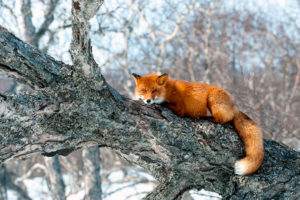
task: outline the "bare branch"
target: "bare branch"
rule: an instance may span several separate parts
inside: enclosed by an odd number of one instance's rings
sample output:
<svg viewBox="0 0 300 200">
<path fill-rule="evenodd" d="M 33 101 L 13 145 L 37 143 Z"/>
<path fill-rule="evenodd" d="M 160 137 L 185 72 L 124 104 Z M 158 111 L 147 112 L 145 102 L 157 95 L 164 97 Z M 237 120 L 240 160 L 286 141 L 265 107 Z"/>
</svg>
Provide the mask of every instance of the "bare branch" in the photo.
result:
<svg viewBox="0 0 300 200">
<path fill-rule="evenodd" d="M 83 148 L 82 153 L 82 157 L 84 161 L 83 166 L 83 174 L 85 193 L 85 200 L 101 200 L 102 198 L 101 180 L 100 173 L 100 160 L 99 149 L 98 145 L 95 145 L 95 146 Z"/>
<path fill-rule="evenodd" d="M 156 61 L 156 71 L 159 73 L 161 73 L 163 61 L 163 57 L 165 56 L 165 47 L 167 43 L 176 37 L 179 30 L 181 24 L 184 20 L 194 8 L 194 5 L 190 5 L 186 13 L 182 14 L 177 21 L 171 34 L 162 33 L 166 36 L 165 37 L 160 44 L 158 48 L 159 50 L 159 54 Z"/>
<path fill-rule="evenodd" d="M 25 36 L 25 40 L 36 47 L 38 47 L 38 41 L 33 40 L 33 36 L 34 36 L 36 31 L 35 26 L 34 26 L 32 21 L 31 0 L 22 0 L 22 9 L 21 9 L 23 17 L 24 24 Z"/>
<path fill-rule="evenodd" d="M 235 199 L 298 198 L 300 189 L 299 183 L 300 157 L 299 153 L 271 141 L 265 140 L 265 159 L 263 164 L 257 172 L 250 176 L 238 176 L 233 173 L 232 165 L 238 158 L 243 156 L 242 143 L 231 125 L 216 125 L 204 120 L 200 120 L 177 117 L 164 107 L 158 106 L 146 106 L 138 102 L 129 100 L 122 97 L 104 81 L 92 56 L 91 51 L 88 20 L 93 16 L 101 2 L 97 1 L 77 1 L 73 0 L 73 40 L 71 49 L 74 66 L 67 66 L 52 59 L 20 41 L 4 29 L 0 28 L 0 63 L 10 71 L 15 71 L 22 76 L 43 88 L 35 91 L 31 94 L 24 93 L 13 96 L 2 95 L 3 105 L 9 112 L 0 114 L 0 161 L 4 162 L 8 159 L 25 156 L 38 152 L 50 157 L 59 154 L 65 155 L 83 146 L 92 145 L 106 146 L 113 149 L 129 161 L 145 168 L 158 180 L 159 184 L 153 192 L 147 195 L 146 199 L 156 200 L 167 199 L 180 199 L 184 192 L 193 189 L 204 189 L 222 194 L 224 199 Z M 96 9 L 87 6 L 88 2 Z M 170 35 L 170 40 L 175 36 Z"/>
<path fill-rule="evenodd" d="M 44 159 L 47 169 L 47 173 L 48 185 L 50 190 L 52 194 L 53 199 L 61 200 L 65 200 L 66 199 L 65 192 L 65 186 L 63 181 L 61 172 L 60 167 L 60 165 L 57 154 L 56 156 L 52 157 L 45 157 Z"/>
<path fill-rule="evenodd" d="M 103 0 L 83 1 L 73 0 L 72 3 L 72 34 L 71 53 L 74 66 L 86 76 L 89 77 L 93 77 L 103 79 L 100 74 L 100 70 L 93 57 L 92 52 L 91 42 L 89 34 L 90 30 L 89 19 L 94 16 L 96 12 L 100 7 L 103 3 Z"/>
<path fill-rule="evenodd" d="M 34 48 L 18 39 L 14 35 L 10 33 L 4 28 L 0 26 L 0 46 L 2 47 L 0 53 L 0 69 L 4 70 L 9 73 L 17 77 L 21 77 L 27 81 L 31 84 L 42 88 L 49 86 L 55 82 L 63 81 L 66 77 L 66 76 L 71 74 L 71 70 L 68 65 L 63 65 L 62 63 L 55 60 L 51 57 L 47 55 L 41 53 L 38 49 Z"/>
<path fill-rule="evenodd" d="M 51 0 L 48 2 L 47 9 L 47 10 L 45 14 L 45 19 L 43 23 L 39 29 L 34 35 L 33 39 L 31 40 L 37 42 L 38 45 L 40 39 L 45 33 L 45 32 L 49 30 L 49 27 L 52 22 L 53 22 L 54 18 L 54 13 L 55 9 L 58 4 L 59 1 L 57 0 Z M 38 47 L 37 44 L 36 47 Z"/>
</svg>

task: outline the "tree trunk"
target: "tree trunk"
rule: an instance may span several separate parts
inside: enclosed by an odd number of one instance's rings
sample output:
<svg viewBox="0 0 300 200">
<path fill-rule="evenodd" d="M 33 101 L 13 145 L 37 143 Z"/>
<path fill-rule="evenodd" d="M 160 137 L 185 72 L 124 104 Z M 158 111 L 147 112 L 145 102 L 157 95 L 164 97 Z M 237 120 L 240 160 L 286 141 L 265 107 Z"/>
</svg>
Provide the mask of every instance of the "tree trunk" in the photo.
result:
<svg viewBox="0 0 300 200">
<path fill-rule="evenodd" d="M 65 186 L 62 177 L 59 160 L 57 155 L 53 156 L 55 157 L 45 157 L 45 159 L 44 160 L 48 171 L 47 171 L 48 178 L 47 176 L 49 188 L 51 192 L 53 199 L 60 200 L 64 200 L 66 199 L 65 194 Z"/>
<path fill-rule="evenodd" d="M 4 164 L 3 163 L 0 167 L 0 200 L 7 200 L 7 188 L 6 173 L 6 168 Z"/>
<path fill-rule="evenodd" d="M 101 182 L 100 171 L 100 157 L 98 144 L 94 146 L 90 147 L 84 147 L 82 153 L 82 157 L 84 162 L 83 165 L 83 175 L 85 187 L 85 200 L 101 200 L 102 198 Z"/>
<path fill-rule="evenodd" d="M 203 189 L 219 193 L 225 199 L 297 199 L 300 195 L 300 153 L 272 141 L 265 140 L 265 159 L 263 165 L 255 174 L 247 176 L 238 176 L 234 174 L 232 166 L 236 160 L 243 156 L 243 146 L 238 136 L 230 124 L 224 125 L 214 124 L 205 120 L 199 120 L 177 117 L 165 108 L 158 106 L 147 106 L 135 101 L 129 100 L 119 95 L 113 88 L 108 85 L 102 76 L 92 56 L 88 22 L 96 10 L 84 5 L 87 1 L 73 1 L 73 34 L 71 50 L 74 66 L 70 66 L 57 61 L 18 39 L 4 28 L 0 27 L 0 68 L 18 79 L 27 83 L 34 88 L 33 93 L 23 93 L 16 95 L 0 94 L 0 162 L 13 158 L 22 157 L 39 152 L 46 156 L 65 155 L 83 146 L 96 144 L 112 148 L 129 161 L 145 168 L 159 181 L 159 186 L 144 199 L 181 199 L 184 192 L 193 189 Z M 92 3 L 100 4 L 99 0 Z"/>
<path fill-rule="evenodd" d="M 6 170 L 6 168 L 5 164 L 2 164 L 0 170 L 0 200 L 4 200 L 8 199 L 7 191 L 8 189 L 14 191 L 17 196 L 17 199 L 20 200 L 31 200 L 27 193 L 26 189 L 23 189 L 18 185 L 14 183 L 14 180 L 12 180 L 13 175 Z"/>
<path fill-rule="evenodd" d="M 54 11 L 58 3 L 58 0 L 52 0 L 48 2 L 47 11 L 46 9 L 45 20 L 37 32 L 32 20 L 32 12 L 31 0 L 22 0 L 22 9 L 21 9 L 24 21 L 25 39 L 28 43 L 38 48 L 39 46 L 39 41 L 41 37 L 45 34 L 51 24 L 53 20 Z M 65 199 L 65 188 L 62 176 L 60 169 L 60 163 L 57 155 L 52 158 L 49 157 L 44 159 L 46 166 L 48 170 L 48 174 L 47 181 L 49 186 L 49 190 L 50 190 L 54 199 Z"/>
</svg>

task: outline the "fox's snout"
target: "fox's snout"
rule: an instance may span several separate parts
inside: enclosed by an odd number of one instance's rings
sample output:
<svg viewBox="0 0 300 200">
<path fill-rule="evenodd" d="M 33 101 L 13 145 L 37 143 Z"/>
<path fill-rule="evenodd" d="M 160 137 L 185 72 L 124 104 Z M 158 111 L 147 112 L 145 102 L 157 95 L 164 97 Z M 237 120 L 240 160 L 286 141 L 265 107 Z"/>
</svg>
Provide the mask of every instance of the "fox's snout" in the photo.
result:
<svg viewBox="0 0 300 200">
<path fill-rule="evenodd" d="M 153 98 L 145 98 L 145 97 L 141 95 L 137 97 L 139 98 L 138 99 L 142 100 L 145 104 L 149 105 L 154 104 L 154 103 L 159 104 L 164 102 L 164 99 L 161 98 L 156 96 L 152 99 Z"/>
<path fill-rule="evenodd" d="M 145 104 L 150 105 L 154 103 L 155 103 L 154 100 L 155 99 L 145 98 L 147 99 L 143 98 L 143 96 L 139 98 L 145 103 Z"/>
<path fill-rule="evenodd" d="M 147 99 L 145 100 L 147 104 L 150 104 L 152 100 L 151 99 Z"/>
</svg>

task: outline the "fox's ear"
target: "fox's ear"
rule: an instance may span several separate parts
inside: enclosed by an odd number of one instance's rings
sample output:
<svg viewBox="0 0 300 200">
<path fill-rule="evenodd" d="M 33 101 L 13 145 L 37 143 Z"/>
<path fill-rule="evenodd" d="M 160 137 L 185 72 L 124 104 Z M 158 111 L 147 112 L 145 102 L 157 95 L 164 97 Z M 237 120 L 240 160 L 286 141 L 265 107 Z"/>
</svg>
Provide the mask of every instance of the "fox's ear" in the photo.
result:
<svg viewBox="0 0 300 200">
<path fill-rule="evenodd" d="M 137 74 L 133 73 L 132 74 L 132 75 L 137 85 L 139 78 L 140 80 L 141 76 Z"/>
<path fill-rule="evenodd" d="M 157 82 L 160 86 L 161 85 L 165 84 L 168 78 L 168 74 L 165 73 L 161 75 L 157 78 Z"/>
</svg>

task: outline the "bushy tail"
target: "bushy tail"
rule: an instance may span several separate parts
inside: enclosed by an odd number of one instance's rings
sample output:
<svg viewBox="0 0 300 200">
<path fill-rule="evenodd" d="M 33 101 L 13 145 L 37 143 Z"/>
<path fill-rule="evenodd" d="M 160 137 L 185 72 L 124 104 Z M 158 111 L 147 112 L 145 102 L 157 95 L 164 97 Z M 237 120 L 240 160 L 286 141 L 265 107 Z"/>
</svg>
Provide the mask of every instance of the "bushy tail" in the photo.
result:
<svg viewBox="0 0 300 200">
<path fill-rule="evenodd" d="M 234 117 L 233 122 L 236 130 L 244 143 L 246 156 L 240 160 L 235 163 L 235 173 L 239 175 L 245 175 L 253 173 L 260 167 L 263 161 L 264 156 L 264 152 L 263 139 L 261 130 L 257 124 L 253 121 L 245 114 L 239 111 L 237 111 Z"/>
</svg>

